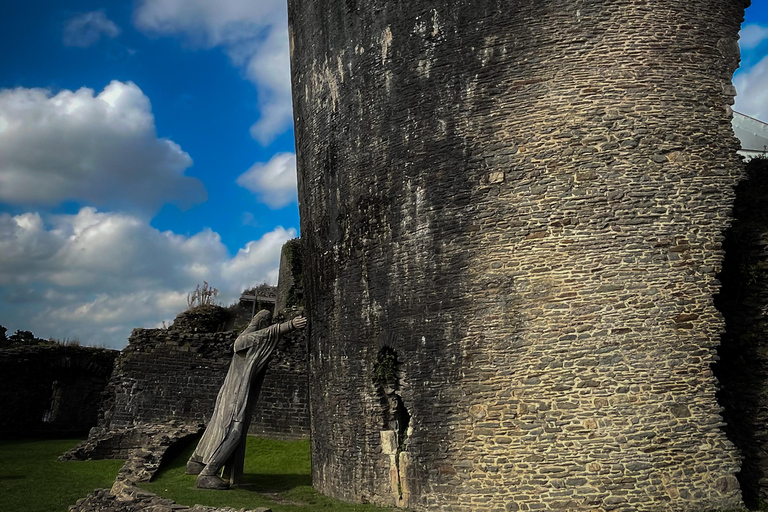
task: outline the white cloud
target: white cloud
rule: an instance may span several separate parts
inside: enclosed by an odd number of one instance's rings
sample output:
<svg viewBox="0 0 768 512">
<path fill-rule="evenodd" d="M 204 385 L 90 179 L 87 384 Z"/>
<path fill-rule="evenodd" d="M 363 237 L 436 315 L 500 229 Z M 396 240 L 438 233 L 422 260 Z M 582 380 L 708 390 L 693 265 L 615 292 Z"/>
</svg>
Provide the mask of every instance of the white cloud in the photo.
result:
<svg viewBox="0 0 768 512">
<path fill-rule="evenodd" d="M 284 242 L 296 236 L 296 230 L 279 227 L 248 244 L 233 257 L 229 255 L 218 234 L 207 229 L 190 237 L 156 230 L 135 216 L 116 213 L 103 213 L 89 207 L 81 209 L 76 215 L 61 215 L 43 219 L 37 212 L 18 215 L 0 214 L 0 298 L 1 324 L 9 328 L 32 330 L 37 336 L 78 339 L 85 343 L 123 347 L 132 328 L 154 326 L 169 320 L 186 307 L 186 294 L 204 279 L 220 290 L 220 299 L 225 305 L 235 301 L 244 288 L 264 282 L 276 283 L 280 250 Z"/>
<path fill-rule="evenodd" d="M 234 64 L 243 69 L 246 77 L 257 86 L 260 117 L 251 128 L 251 135 L 264 146 L 268 145 L 279 135 L 291 128 L 292 114 L 287 23 L 287 6 L 285 0 L 221 0 L 214 2 L 207 0 L 189 0 L 185 2 L 174 0 L 142 0 L 137 5 L 134 15 L 134 22 L 137 27 L 149 33 L 184 36 L 194 44 L 210 47 L 218 46 L 224 48 Z"/>
<path fill-rule="evenodd" d="M 98 205 L 107 205 L 131 211 L 151 212 L 167 202 L 173 202 L 183 208 L 205 201 L 206 193 L 201 181 L 184 175 L 184 171 L 192 165 L 192 158 L 173 141 L 157 137 L 150 101 L 134 83 L 113 81 L 97 96 L 92 89 L 82 88 L 76 91 L 64 90 L 54 95 L 50 90 L 21 88 L 0 90 L 0 201 L 13 204 L 55 205 L 67 200 L 76 200 Z"/>
<path fill-rule="evenodd" d="M 257 29 L 277 24 L 287 23 L 287 4 L 282 0 L 220 0 L 213 2 L 206 0 L 189 0 L 182 2 L 175 0 L 139 0 L 134 13 L 134 22 L 140 29 L 163 34 L 185 34 L 198 40 L 209 47 L 239 42 L 257 35 Z"/>
<path fill-rule="evenodd" d="M 238 177 L 236 181 L 238 185 L 245 188 L 258 195 L 259 200 L 273 209 L 279 209 L 296 200 L 297 196 L 296 157 L 294 153 L 277 153 L 266 163 L 256 163 L 247 171 Z"/>
<path fill-rule="evenodd" d="M 756 24 L 750 24 L 743 27 L 739 34 L 739 45 L 742 50 L 747 50 L 754 49 L 768 39 L 768 27 Z"/>
<path fill-rule="evenodd" d="M 250 128 L 251 136 L 265 146 L 271 142 L 275 136 L 289 129 L 292 124 L 292 111 L 289 46 L 287 30 L 272 29 L 266 41 L 257 46 L 254 54 L 248 62 L 246 73 L 250 80 L 259 86 L 260 119 Z"/>
<path fill-rule="evenodd" d="M 768 56 L 766 56 L 754 66 L 746 71 L 740 72 L 734 77 L 734 84 L 737 90 L 737 96 L 735 101 L 734 110 L 764 121 L 768 121 Z"/>
<path fill-rule="evenodd" d="M 65 22 L 63 30 L 63 41 L 66 46 L 88 47 L 98 42 L 102 36 L 113 38 L 117 37 L 121 32 L 119 28 L 115 23 L 108 19 L 103 11 L 92 11 L 79 14 L 71 18 Z"/>
</svg>

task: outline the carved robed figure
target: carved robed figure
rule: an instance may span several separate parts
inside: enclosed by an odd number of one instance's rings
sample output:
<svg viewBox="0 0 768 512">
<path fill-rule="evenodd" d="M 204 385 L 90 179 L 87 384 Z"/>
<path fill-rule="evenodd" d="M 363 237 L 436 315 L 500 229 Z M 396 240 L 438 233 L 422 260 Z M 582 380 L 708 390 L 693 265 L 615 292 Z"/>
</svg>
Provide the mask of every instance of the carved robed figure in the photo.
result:
<svg viewBox="0 0 768 512">
<path fill-rule="evenodd" d="M 264 310 L 255 315 L 248 326 L 235 340 L 233 357 L 225 380 L 219 392 L 211 419 L 195 451 L 189 460 L 186 469 L 187 474 L 199 474 L 196 483 L 197 488 L 214 489 L 227 489 L 230 483 L 237 483 L 242 473 L 246 436 L 253 410 L 261 388 L 269 361 L 282 335 L 305 326 L 307 320 L 301 316 L 281 324 L 270 325 L 271 312 Z M 218 475 L 222 468 L 229 481 L 222 480 Z"/>
</svg>

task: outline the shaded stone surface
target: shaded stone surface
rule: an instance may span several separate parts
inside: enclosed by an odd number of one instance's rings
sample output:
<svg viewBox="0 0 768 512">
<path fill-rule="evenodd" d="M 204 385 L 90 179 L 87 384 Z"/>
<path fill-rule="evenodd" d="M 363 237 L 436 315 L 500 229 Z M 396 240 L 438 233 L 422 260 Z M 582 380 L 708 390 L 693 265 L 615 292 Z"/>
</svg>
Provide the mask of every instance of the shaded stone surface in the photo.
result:
<svg viewBox="0 0 768 512">
<path fill-rule="evenodd" d="M 110 377 L 118 351 L 98 348 L 57 345 L 40 345 L 36 346 L 13 346 L 0 349 L 0 411 L 0 438 L 22 436 L 77 436 L 84 435 L 97 424 L 97 416 L 102 399 L 102 394 Z"/>
<path fill-rule="evenodd" d="M 187 424 L 174 421 L 166 424 L 140 424 L 129 427 L 111 430 L 96 428 L 92 429 L 87 439 L 58 457 L 60 461 L 77 460 L 128 459 L 138 452 L 146 451 L 147 447 L 151 447 L 150 451 L 156 452 L 160 458 L 156 459 L 154 464 L 143 464 L 157 471 L 162 458 L 169 447 L 178 443 L 189 442 L 193 438 L 201 433 L 204 427 L 202 424 Z M 154 476 L 154 471 L 149 477 Z"/>
<path fill-rule="evenodd" d="M 322 492 L 341 499 L 403 505 L 422 510 L 552 510 L 693 511 L 739 508 L 738 453 L 724 433 L 711 367 L 724 323 L 712 302 L 723 257 L 721 245 L 741 168 L 730 123 L 731 77 L 738 64 L 737 35 L 747 0 L 553 2 L 439 1 L 428 4 L 379 1 L 290 0 L 289 7 L 302 240 L 306 254 L 304 276 L 308 308 L 314 485 Z M 384 426 L 373 374 L 377 355 L 384 346 L 394 349 L 400 362 L 400 397 L 410 416 L 408 446 L 396 457 L 382 445 Z"/>
<path fill-rule="evenodd" d="M 723 414 L 727 424 L 726 431 L 741 450 L 743 461 L 739 478 L 746 503 L 756 507 L 760 501 L 768 501 L 768 184 L 768 160 L 754 159 L 747 164 L 747 179 L 738 185 L 734 213 L 735 220 L 724 243 L 726 257 L 720 277 L 723 286 L 716 303 L 726 319 L 726 329 L 719 352 L 720 360 L 713 369 L 723 386 L 719 394 L 720 402 L 726 407 Z"/>
</svg>

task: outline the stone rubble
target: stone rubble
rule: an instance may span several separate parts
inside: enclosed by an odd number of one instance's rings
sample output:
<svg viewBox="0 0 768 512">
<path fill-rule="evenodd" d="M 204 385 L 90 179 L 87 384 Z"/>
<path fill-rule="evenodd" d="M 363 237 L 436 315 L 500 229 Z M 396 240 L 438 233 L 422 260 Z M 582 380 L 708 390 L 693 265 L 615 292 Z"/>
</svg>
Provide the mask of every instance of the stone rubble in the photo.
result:
<svg viewBox="0 0 768 512">
<path fill-rule="evenodd" d="M 75 505 L 68 507 L 70 512 L 272 512 L 269 508 L 242 509 L 205 507 L 200 505 L 189 507 L 177 504 L 171 500 L 161 497 L 137 487 L 137 483 L 150 481 L 160 467 L 164 457 L 169 448 L 185 442 L 189 437 L 198 435 L 202 430 L 202 425 L 187 425 L 176 423 L 162 425 L 140 425 L 130 429 L 123 429 L 114 435 L 133 440 L 143 439 L 145 443 L 138 447 L 131 447 L 126 462 L 120 470 L 111 489 L 98 489 L 88 496 L 77 501 Z M 61 460 L 68 460 L 88 458 L 97 458 L 108 453 L 121 454 L 126 448 L 118 443 L 120 450 L 111 450 L 103 446 L 115 447 L 115 443 L 104 434 L 90 439 L 62 456 Z"/>
</svg>

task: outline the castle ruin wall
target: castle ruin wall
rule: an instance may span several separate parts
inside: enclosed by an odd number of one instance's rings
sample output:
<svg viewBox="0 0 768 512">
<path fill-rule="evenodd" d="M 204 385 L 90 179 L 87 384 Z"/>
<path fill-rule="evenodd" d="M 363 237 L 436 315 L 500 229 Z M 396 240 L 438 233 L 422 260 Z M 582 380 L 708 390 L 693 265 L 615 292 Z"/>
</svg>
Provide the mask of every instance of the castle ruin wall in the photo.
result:
<svg viewBox="0 0 768 512">
<path fill-rule="evenodd" d="M 85 434 L 97 424 L 97 417 L 105 388 L 112 372 L 115 359 L 119 353 L 115 350 L 54 344 L 29 346 L 18 345 L 0 348 L 0 438 L 40 436 L 76 436 Z"/>
<path fill-rule="evenodd" d="M 191 333 L 165 329 L 134 329 L 125 348 L 117 360 L 115 371 L 108 387 L 109 402 L 102 412 L 99 424 L 103 429 L 119 429 L 143 423 L 153 424 L 176 420 L 185 423 L 206 423 L 213 411 L 217 395 L 226 375 L 232 356 L 232 348 L 238 332 L 234 331 L 215 333 Z M 309 434 L 306 369 L 306 344 L 299 332 L 282 338 L 270 364 L 248 433 L 277 438 L 303 438 Z"/>
</svg>

